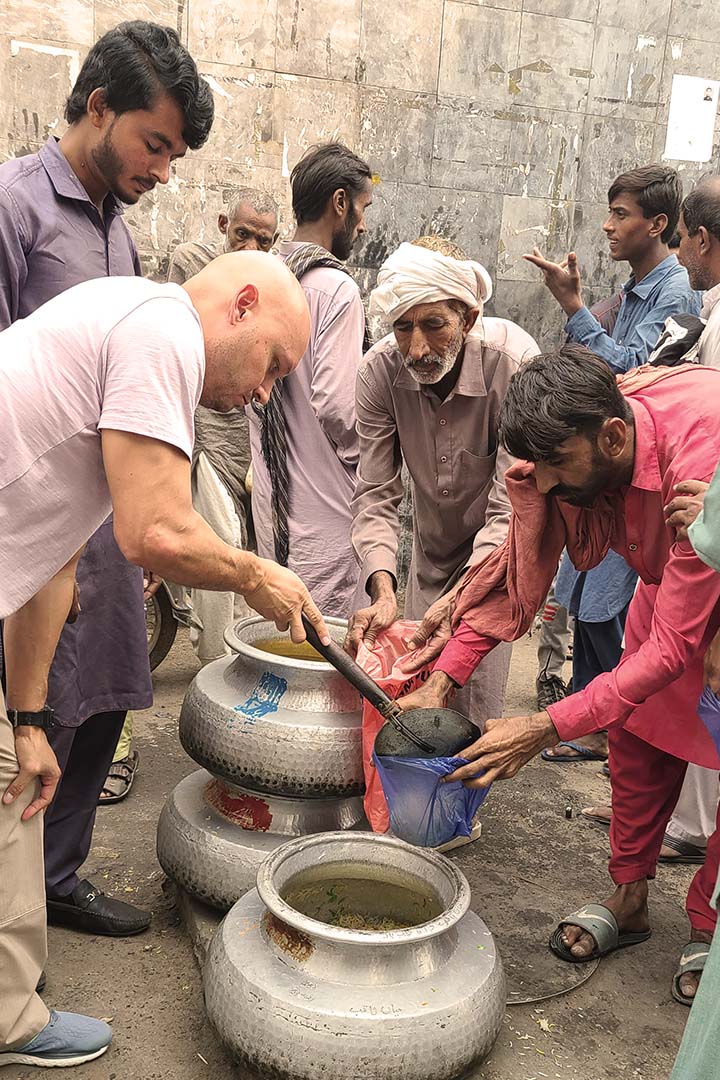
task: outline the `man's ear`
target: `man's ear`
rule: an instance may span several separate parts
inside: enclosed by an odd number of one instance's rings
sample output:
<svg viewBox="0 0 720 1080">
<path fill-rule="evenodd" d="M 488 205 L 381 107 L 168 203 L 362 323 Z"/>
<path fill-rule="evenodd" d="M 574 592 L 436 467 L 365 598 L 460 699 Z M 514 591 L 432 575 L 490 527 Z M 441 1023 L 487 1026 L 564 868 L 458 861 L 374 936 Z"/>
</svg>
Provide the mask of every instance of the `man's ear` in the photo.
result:
<svg viewBox="0 0 720 1080">
<path fill-rule="evenodd" d="M 259 292 L 256 286 L 252 284 L 247 284 L 240 289 L 235 295 L 232 302 L 230 317 L 231 325 L 236 325 L 252 308 L 256 307 L 259 299 Z"/>
<path fill-rule="evenodd" d="M 218 228 L 221 234 L 227 235 L 227 231 L 229 222 L 226 214 L 222 212 L 218 216 Z"/>
<path fill-rule="evenodd" d="M 333 209 L 336 215 L 341 218 L 344 217 L 349 207 L 349 198 L 347 193 L 344 188 L 339 188 L 332 194 L 332 201 Z"/>
<path fill-rule="evenodd" d="M 116 115 L 108 108 L 106 97 L 106 92 L 104 88 L 98 87 L 92 91 L 88 98 L 86 108 L 86 112 L 92 124 L 95 128 L 100 129 L 107 125 L 109 119 Z"/>
<path fill-rule="evenodd" d="M 712 237 L 706 227 L 701 225 L 697 231 L 699 252 L 706 257 L 710 254 L 712 246 Z"/>
<path fill-rule="evenodd" d="M 663 232 L 667 229 L 668 223 L 668 218 L 666 214 L 657 214 L 652 217 L 651 222 L 651 227 L 649 233 L 651 237 L 661 236 Z"/>
<path fill-rule="evenodd" d="M 466 334 L 473 328 L 480 314 L 480 308 L 478 307 L 467 309 L 463 323 L 463 329 Z"/>
<path fill-rule="evenodd" d="M 618 457 L 624 450 L 627 442 L 628 425 L 625 420 L 619 417 L 614 417 L 606 420 L 600 429 L 598 442 L 600 447 L 605 450 L 606 454 L 612 458 Z"/>
</svg>

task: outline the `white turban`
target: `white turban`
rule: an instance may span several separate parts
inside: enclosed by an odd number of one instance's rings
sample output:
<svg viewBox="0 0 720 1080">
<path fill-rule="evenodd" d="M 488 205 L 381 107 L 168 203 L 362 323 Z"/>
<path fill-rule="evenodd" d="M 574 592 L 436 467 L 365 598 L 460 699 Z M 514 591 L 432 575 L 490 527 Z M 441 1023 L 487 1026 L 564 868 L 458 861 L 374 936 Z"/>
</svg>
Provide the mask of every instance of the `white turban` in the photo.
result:
<svg viewBox="0 0 720 1080">
<path fill-rule="evenodd" d="M 410 243 L 402 243 L 397 250 L 386 259 L 379 271 L 376 288 L 371 293 L 368 314 L 381 317 L 391 325 L 415 305 L 450 299 L 459 300 L 470 308 L 480 307 L 492 296 L 492 283 L 489 273 L 480 263 L 470 260 L 459 260 Z"/>
</svg>

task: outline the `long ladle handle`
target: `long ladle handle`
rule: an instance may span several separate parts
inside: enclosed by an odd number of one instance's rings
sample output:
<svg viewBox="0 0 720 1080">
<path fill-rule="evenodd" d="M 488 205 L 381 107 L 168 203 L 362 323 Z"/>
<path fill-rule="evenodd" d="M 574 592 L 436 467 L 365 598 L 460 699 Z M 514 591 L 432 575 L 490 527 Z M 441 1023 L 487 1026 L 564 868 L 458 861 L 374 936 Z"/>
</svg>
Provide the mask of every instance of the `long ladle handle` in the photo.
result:
<svg viewBox="0 0 720 1080">
<path fill-rule="evenodd" d="M 308 640 L 314 649 L 319 653 L 358 690 L 360 694 L 386 718 L 391 718 L 398 710 L 394 702 L 360 666 L 335 642 L 325 645 L 321 642 L 313 625 L 303 613 L 302 620 Z"/>
</svg>

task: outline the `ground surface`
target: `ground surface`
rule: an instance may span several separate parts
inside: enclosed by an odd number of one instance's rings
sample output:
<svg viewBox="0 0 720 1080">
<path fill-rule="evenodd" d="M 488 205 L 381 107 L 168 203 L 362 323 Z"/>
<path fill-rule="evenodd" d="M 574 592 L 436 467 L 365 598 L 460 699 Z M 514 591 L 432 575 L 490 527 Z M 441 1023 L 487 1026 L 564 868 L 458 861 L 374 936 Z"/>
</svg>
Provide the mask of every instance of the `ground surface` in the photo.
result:
<svg viewBox="0 0 720 1080">
<path fill-rule="evenodd" d="M 115 1036 L 112 1050 L 98 1061 L 66 1074 L 84 1080 L 245 1080 L 216 1039 L 204 1015 L 199 975 L 186 935 L 172 902 L 163 891 L 163 876 L 155 860 L 154 839 L 157 818 L 164 799 L 177 782 L 196 767 L 180 747 L 175 731 L 180 702 L 197 664 L 183 637 L 156 674 L 156 704 L 136 719 L 137 745 L 141 754 L 141 773 L 127 802 L 99 810 L 95 845 L 85 873 L 105 890 L 154 911 L 153 928 L 139 938 L 120 940 L 82 936 L 51 928 L 47 1003 L 112 1019 Z M 596 765 L 560 766 L 538 763 L 525 768 L 516 780 L 496 785 L 484 807 L 482 839 L 454 856 L 470 880 L 474 906 L 496 934 L 512 986 L 548 993 L 571 984 L 583 972 L 553 959 L 544 945 L 558 917 L 606 894 L 607 835 L 575 817 L 579 807 L 605 798 L 609 787 Z M 649 943 L 607 959 L 584 985 L 550 1001 L 510 1008 L 492 1056 L 467 1080 L 667 1080 L 688 1012 L 671 1000 L 669 989 L 676 958 L 688 935 L 682 900 L 692 874 L 688 868 L 662 868 L 651 893 L 654 935 Z M 525 713 L 533 709 L 534 641 L 515 647 L 507 714 Z M 1 1080 L 30 1080 L 39 1073 L 29 1068 L 13 1076 L 5 1069 Z M 567 805 L 573 808 L 573 820 L 564 818 Z"/>
</svg>

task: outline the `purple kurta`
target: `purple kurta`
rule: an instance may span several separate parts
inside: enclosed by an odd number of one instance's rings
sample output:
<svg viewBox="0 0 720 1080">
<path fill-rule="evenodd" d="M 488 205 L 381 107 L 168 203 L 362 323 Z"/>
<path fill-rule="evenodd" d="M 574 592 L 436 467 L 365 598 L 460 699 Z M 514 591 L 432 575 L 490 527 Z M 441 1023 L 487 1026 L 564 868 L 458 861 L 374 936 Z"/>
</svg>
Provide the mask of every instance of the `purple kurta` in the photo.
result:
<svg viewBox="0 0 720 1080">
<path fill-rule="evenodd" d="M 358 456 L 358 439 L 355 428 L 355 378 L 362 355 L 364 312 L 358 287 L 348 274 L 328 266 L 310 269 L 300 280 L 311 315 L 311 341 L 297 369 L 284 380 L 283 392 L 290 491 L 289 533 L 290 539 L 289 567 L 302 578 L 323 615 L 348 617 L 353 606 L 359 572 L 350 540 L 351 510 Z M 253 464 L 252 507 L 259 555 L 275 560 L 272 526 L 271 482 L 260 448 L 260 424 L 252 409 L 248 408 Z M 300 245 L 294 242 L 282 242 L 279 256 L 288 255 Z"/>
<path fill-rule="evenodd" d="M 104 202 L 104 221 L 62 153 L 53 136 L 39 152 L 0 164 L 0 329 L 25 316 L 56 295 L 81 282 L 98 277 L 141 275 L 137 250 L 122 219 L 122 205 L 110 194 Z M 95 713 L 148 707 L 153 703 L 142 595 L 142 571 L 128 563 L 116 545 L 110 520 L 91 537 L 78 568 L 82 612 L 76 623 L 63 630 L 50 675 L 48 702 L 56 711 L 56 721 L 63 726 L 76 726 Z"/>
</svg>

